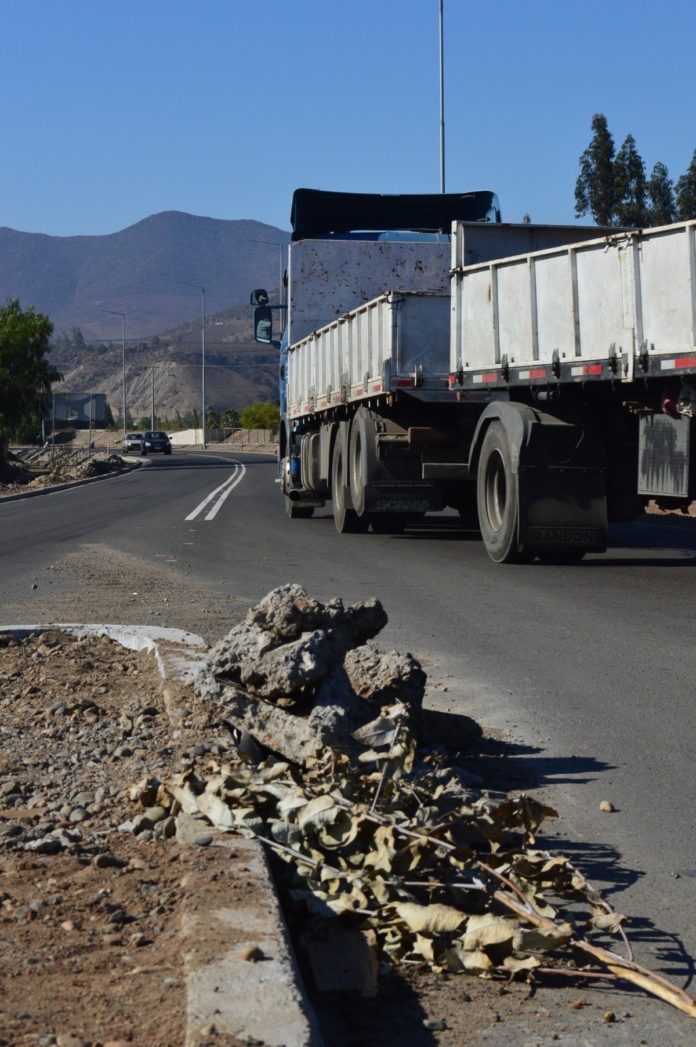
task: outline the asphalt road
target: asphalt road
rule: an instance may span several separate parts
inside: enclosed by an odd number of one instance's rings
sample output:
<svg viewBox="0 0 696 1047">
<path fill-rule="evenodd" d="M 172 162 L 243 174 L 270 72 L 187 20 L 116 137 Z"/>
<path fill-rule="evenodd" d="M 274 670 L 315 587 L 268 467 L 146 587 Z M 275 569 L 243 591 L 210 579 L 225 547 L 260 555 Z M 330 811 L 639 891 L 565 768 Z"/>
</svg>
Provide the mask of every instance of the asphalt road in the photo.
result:
<svg viewBox="0 0 696 1047">
<path fill-rule="evenodd" d="M 563 814 L 556 830 L 559 846 L 586 868 L 597 883 L 609 886 L 614 906 L 633 915 L 639 957 L 686 985 L 691 975 L 691 956 L 696 956 L 696 777 L 694 770 L 696 651 L 692 568 L 696 567 L 696 521 L 654 518 L 611 530 L 609 551 L 573 567 L 492 564 L 479 541 L 457 529 L 455 517 L 440 515 L 401 536 L 336 535 L 329 511 L 319 510 L 311 520 L 287 520 L 274 482 L 275 466 L 268 457 L 247 455 L 236 459 L 213 452 L 151 459 L 147 467 L 123 477 L 49 495 L 0 505 L 0 620 L 8 621 L 5 607 L 31 609 L 28 582 L 72 551 L 95 546 L 144 564 L 166 562 L 206 593 L 227 593 L 248 606 L 280 583 L 299 582 L 318 598 L 338 596 L 350 601 L 378 595 L 391 617 L 380 642 L 418 655 L 430 674 L 429 701 L 440 708 L 469 714 L 502 743 L 478 761 L 487 771 L 519 788 L 537 788 Z M 162 624 L 192 627 L 186 606 L 178 606 Z M 50 596 L 34 602 L 34 620 L 52 620 Z M 600 813 L 601 800 L 612 801 L 616 813 Z M 104 620 L 108 620 L 108 593 L 103 593 Z"/>
</svg>

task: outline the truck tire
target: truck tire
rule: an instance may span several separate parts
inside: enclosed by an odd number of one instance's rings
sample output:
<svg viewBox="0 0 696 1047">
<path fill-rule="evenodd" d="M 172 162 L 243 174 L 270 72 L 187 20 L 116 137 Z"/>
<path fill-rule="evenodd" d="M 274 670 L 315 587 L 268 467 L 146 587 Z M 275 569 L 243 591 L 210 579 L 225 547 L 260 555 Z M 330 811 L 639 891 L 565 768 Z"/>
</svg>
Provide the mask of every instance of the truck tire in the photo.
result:
<svg viewBox="0 0 696 1047">
<path fill-rule="evenodd" d="M 340 431 L 335 440 L 332 461 L 332 491 L 333 511 L 335 527 L 338 533 L 364 533 L 369 525 L 368 517 L 359 517 L 355 511 L 346 505 L 346 493 L 347 489 L 344 456 Z"/>
<path fill-rule="evenodd" d="M 364 516 L 366 509 L 366 486 L 374 480 L 377 464 L 376 433 L 374 423 L 369 413 L 361 408 L 357 413 L 351 425 L 349 443 L 349 479 L 351 498 L 354 510 L 359 517 Z"/>
<path fill-rule="evenodd" d="M 521 562 L 527 558 L 519 549 L 517 540 L 519 507 L 517 475 L 512 470 L 510 449 L 505 428 L 499 421 L 492 421 L 487 430 L 482 444 L 477 473 L 477 499 L 479 523 L 484 544 L 489 557 L 496 563 L 510 563 Z"/>
</svg>

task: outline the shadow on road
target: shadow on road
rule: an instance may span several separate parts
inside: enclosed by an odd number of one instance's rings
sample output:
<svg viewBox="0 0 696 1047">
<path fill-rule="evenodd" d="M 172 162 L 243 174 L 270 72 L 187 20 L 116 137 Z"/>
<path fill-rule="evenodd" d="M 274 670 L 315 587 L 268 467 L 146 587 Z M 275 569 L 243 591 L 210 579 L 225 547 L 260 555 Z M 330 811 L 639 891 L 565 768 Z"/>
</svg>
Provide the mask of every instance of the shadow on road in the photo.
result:
<svg viewBox="0 0 696 1047">
<path fill-rule="evenodd" d="M 545 786 L 566 783 L 581 785 L 596 778 L 603 772 L 614 769 L 613 765 L 588 757 L 546 757 L 542 748 L 481 737 L 478 745 L 474 742 L 464 756 L 463 764 L 481 777 L 483 788 L 504 792 L 526 792 Z M 539 849 L 566 855 L 574 866 L 609 900 L 623 892 L 645 875 L 641 870 L 624 866 L 621 851 L 611 845 L 575 840 L 559 835 L 552 835 L 553 821 L 546 823 L 538 837 Z M 624 926 L 632 946 L 640 956 L 650 955 L 649 965 L 686 989 L 693 982 L 696 971 L 695 961 L 688 953 L 677 935 L 662 930 L 651 920 L 641 916 L 628 917 Z M 606 941 L 606 947 L 624 956 L 624 947 L 614 939 Z M 599 981 L 593 987 L 616 993 L 616 985 Z M 462 729 L 471 731 L 469 718 L 452 716 L 452 720 L 463 719 Z M 621 992 L 642 992 L 622 981 Z"/>
</svg>

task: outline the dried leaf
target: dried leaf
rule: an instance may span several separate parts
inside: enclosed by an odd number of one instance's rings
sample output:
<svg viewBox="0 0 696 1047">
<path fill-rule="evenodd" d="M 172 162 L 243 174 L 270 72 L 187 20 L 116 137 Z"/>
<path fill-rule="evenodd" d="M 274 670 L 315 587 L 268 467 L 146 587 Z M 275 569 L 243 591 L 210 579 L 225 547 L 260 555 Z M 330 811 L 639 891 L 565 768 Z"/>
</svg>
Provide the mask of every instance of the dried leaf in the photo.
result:
<svg viewBox="0 0 696 1047">
<path fill-rule="evenodd" d="M 416 934 L 412 950 L 430 962 L 435 962 L 434 945 L 433 939 L 422 935 Z"/>
<path fill-rule="evenodd" d="M 197 798 L 198 808 L 210 821 L 215 827 L 226 829 L 230 829 L 235 823 L 235 818 L 233 812 L 227 804 L 218 796 L 206 791 Z"/>
<path fill-rule="evenodd" d="M 488 947 L 505 943 L 511 943 L 518 927 L 517 922 L 508 918 L 499 917 L 489 913 L 479 915 L 473 915 L 469 918 L 463 943 L 464 950 L 475 951 Z"/>
<path fill-rule="evenodd" d="M 466 914 L 452 907 L 440 904 L 422 905 L 407 902 L 396 905 L 396 911 L 399 916 L 408 926 L 410 930 L 419 933 L 427 933 L 436 934 L 449 933 L 459 930 L 467 920 Z"/>
<path fill-rule="evenodd" d="M 199 811 L 196 794 L 188 784 L 179 785 L 175 783 L 167 783 L 168 790 L 180 806 L 183 812 L 190 815 L 195 815 Z"/>
<path fill-rule="evenodd" d="M 301 809 L 297 817 L 297 824 L 301 829 L 305 829 L 309 826 L 319 826 L 324 825 L 336 818 L 339 812 L 333 797 L 329 795 L 322 795 L 312 800 Z"/>
<path fill-rule="evenodd" d="M 512 955 L 505 957 L 502 963 L 503 967 L 512 974 L 516 974 L 531 971 L 540 966 L 541 962 L 537 957 L 531 956 L 522 958 Z"/>
<path fill-rule="evenodd" d="M 388 717 L 381 716 L 353 732 L 352 737 L 357 741 L 364 745 L 377 747 L 389 745 L 393 742 L 396 733 L 402 724 L 399 718 L 393 719 Z"/>
<path fill-rule="evenodd" d="M 515 952 L 529 953 L 538 952 L 544 952 L 557 949 L 571 941 L 573 934 L 571 926 L 567 923 L 556 924 L 552 929 L 544 930 L 537 928 L 520 928 L 514 936 L 513 947 Z"/>
<path fill-rule="evenodd" d="M 453 973 L 466 972 L 482 975 L 486 975 L 493 969 L 494 965 L 492 961 L 485 952 L 478 950 L 470 951 L 465 949 L 460 943 L 456 943 L 453 947 L 443 952 L 440 961 L 445 969 Z"/>
</svg>

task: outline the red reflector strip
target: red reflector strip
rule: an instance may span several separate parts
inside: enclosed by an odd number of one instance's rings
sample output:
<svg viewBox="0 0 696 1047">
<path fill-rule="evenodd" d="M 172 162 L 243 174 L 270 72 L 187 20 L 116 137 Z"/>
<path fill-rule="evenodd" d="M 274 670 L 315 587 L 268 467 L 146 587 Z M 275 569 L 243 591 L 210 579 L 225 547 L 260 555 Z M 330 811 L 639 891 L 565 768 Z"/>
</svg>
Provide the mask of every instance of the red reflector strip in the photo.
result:
<svg viewBox="0 0 696 1047">
<path fill-rule="evenodd" d="M 414 387 L 414 379 L 397 379 L 396 384 L 397 387 Z"/>
<path fill-rule="evenodd" d="M 679 368 L 683 368 L 696 367 L 696 356 L 692 356 L 690 357 L 676 358 L 675 363 L 675 367 Z"/>
<path fill-rule="evenodd" d="M 546 368 L 536 368 L 538 369 L 533 369 L 528 372 L 528 377 L 531 379 L 545 378 L 547 375 Z"/>
<path fill-rule="evenodd" d="M 497 381 L 498 377 L 497 372 L 489 372 L 479 376 L 479 380 L 483 382 L 493 382 Z"/>
<path fill-rule="evenodd" d="M 570 372 L 573 377 L 582 377 L 596 375 L 601 375 L 603 372 L 603 364 L 585 364 L 587 365 L 572 366 Z"/>
<path fill-rule="evenodd" d="M 452 388 L 457 382 L 457 377 L 455 374 L 451 374 L 450 376 L 449 374 L 448 382 L 449 388 Z"/>
</svg>

